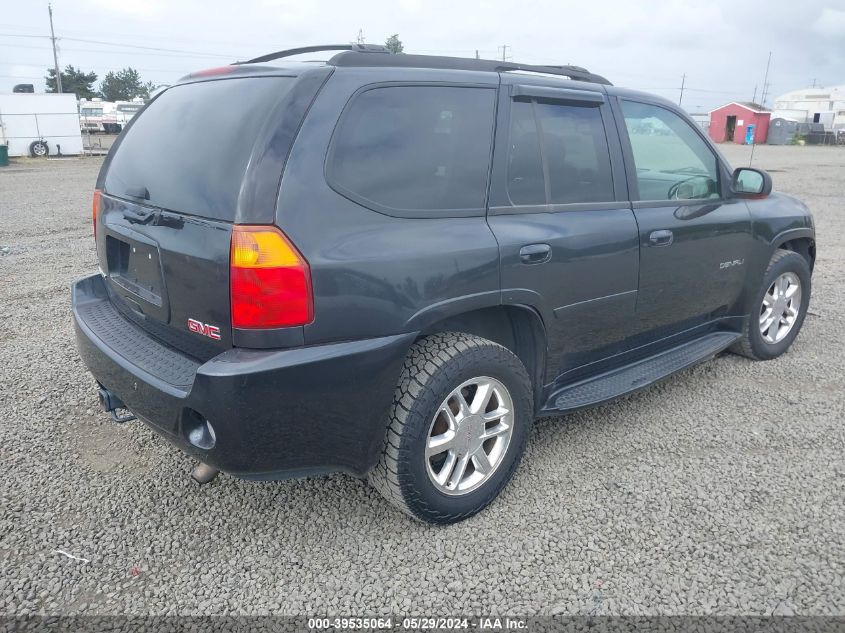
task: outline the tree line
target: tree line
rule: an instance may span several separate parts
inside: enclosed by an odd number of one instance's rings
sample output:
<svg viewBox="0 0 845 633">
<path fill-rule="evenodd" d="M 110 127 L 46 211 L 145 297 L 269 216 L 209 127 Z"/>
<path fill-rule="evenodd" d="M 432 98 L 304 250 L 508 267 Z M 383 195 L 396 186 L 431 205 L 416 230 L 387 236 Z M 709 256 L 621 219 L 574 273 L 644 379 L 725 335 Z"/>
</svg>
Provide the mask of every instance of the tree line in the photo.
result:
<svg viewBox="0 0 845 633">
<path fill-rule="evenodd" d="M 98 97 L 108 101 L 127 101 L 139 97 L 146 99 L 156 87 L 151 81 L 143 82 L 138 71 L 130 67 L 106 73 L 100 84 L 99 91 L 93 87 L 99 76 L 94 72 L 86 72 L 71 65 L 67 65 L 61 73 L 62 93 L 74 93 L 78 99 L 90 99 Z M 57 92 L 55 68 L 49 68 L 45 77 L 46 87 L 46 92 L 51 93 Z"/>
</svg>

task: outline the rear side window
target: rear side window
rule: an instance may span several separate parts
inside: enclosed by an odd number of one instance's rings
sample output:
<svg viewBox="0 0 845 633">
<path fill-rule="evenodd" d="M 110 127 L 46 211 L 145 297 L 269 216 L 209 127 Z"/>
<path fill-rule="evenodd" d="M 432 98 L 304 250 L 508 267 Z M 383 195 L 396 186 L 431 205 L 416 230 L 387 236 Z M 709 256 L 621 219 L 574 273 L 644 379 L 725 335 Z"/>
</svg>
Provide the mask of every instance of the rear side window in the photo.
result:
<svg viewBox="0 0 845 633">
<path fill-rule="evenodd" d="M 513 102 L 511 112 L 510 143 L 508 159 L 508 192 L 513 205 L 535 205 L 546 204 L 545 180 L 537 126 L 532 102 L 519 101 Z"/>
<path fill-rule="evenodd" d="M 583 203 L 613 201 L 614 197 L 609 149 L 599 108 L 568 105 L 537 100 L 525 101 L 521 100 L 512 102 L 508 164 L 508 193 L 512 203 L 518 205 Z"/>
<path fill-rule="evenodd" d="M 271 109 L 292 86 L 295 80 L 291 77 L 252 77 L 209 81 L 175 86 L 159 96 L 134 121 L 112 158 L 103 184 L 107 193 L 120 197 L 134 198 L 148 194 L 151 205 L 188 214 L 229 221 L 234 221 L 241 183 L 257 136 Z"/>
<path fill-rule="evenodd" d="M 451 210 L 462 211 L 482 211 L 485 205 L 495 106 L 495 89 L 437 86 L 391 86 L 367 90 L 356 97 L 344 113 L 335 136 L 328 166 L 329 183 L 342 194 L 367 207 L 388 213 L 392 211 L 409 212 L 414 215 L 436 214 Z"/>
</svg>

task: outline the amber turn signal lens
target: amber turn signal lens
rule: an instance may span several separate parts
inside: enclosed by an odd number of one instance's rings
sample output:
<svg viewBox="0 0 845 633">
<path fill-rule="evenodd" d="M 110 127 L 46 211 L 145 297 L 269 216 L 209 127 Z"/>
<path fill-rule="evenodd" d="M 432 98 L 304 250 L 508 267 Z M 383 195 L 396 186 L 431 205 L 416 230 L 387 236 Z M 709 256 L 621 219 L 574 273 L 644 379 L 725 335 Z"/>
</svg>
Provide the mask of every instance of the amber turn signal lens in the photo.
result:
<svg viewBox="0 0 845 633">
<path fill-rule="evenodd" d="M 231 262 L 232 266 L 243 268 L 266 268 L 296 266 L 301 262 L 301 256 L 278 230 L 268 229 L 264 227 L 235 226 L 232 238 L 232 253 Z"/>
<path fill-rule="evenodd" d="M 95 188 L 93 195 L 92 206 L 92 215 L 94 236 L 96 241 L 97 227 L 97 221 L 101 200 L 102 191 Z"/>
</svg>

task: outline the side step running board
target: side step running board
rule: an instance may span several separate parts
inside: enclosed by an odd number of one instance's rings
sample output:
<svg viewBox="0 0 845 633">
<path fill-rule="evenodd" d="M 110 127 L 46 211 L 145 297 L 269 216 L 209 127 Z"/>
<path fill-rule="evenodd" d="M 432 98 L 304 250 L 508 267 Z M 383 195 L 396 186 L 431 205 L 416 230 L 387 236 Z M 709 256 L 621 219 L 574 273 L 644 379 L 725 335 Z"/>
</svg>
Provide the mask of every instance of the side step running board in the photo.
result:
<svg viewBox="0 0 845 633">
<path fill-rule="evenodd" d="M 595 405 L 644 388 L 681 370 L 713 357 L 728 347 L 739 338 L 740 334 L 729 332 L 715 332 L 631 364 L 565 387 L 553 393 L 549 398 L 541 413 L 548 414 L 579 409 Z"/>
</svg>

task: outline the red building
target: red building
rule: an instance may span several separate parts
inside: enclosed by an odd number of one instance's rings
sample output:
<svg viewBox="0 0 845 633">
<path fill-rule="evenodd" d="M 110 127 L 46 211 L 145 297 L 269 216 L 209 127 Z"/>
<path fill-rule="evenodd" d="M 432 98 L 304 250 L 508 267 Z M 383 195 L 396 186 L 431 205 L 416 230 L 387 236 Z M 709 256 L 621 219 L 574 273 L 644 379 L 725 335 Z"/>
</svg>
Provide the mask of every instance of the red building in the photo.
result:
<svg viewBox="0 0 845 633">
<path fill-rule="evenodd" d="M 758 104 L 750 102 L 733 102 L 710 111 L 709 137 L 717 143 L 726 142 L 745 143 L 748 125 L 754 125 L 754 142 L 758 144 L 766 142 L 771 115 L 771 111 Z"/>
</svg>

